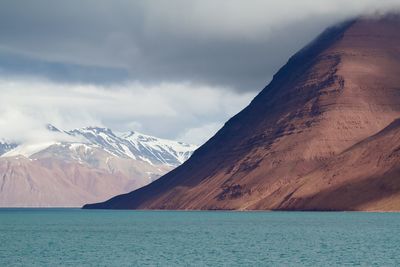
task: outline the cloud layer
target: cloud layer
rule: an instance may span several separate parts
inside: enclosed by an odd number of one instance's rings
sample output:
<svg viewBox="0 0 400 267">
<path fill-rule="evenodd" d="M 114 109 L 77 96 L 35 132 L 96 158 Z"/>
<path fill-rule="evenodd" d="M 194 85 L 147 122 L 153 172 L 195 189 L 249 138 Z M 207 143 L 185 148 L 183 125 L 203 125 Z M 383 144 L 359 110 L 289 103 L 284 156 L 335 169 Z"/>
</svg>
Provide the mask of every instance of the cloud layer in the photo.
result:
<svg viewBox="0 0 400 267">
<path fill-rule="evenodd" d="M 358 15 L 399 9 L 399 0 L 284 0 L 276 1 L 254 0 L 249 1 L 235 0 L 228 1 L 220 0 L 155 0 L 137 1 L 75 0 L 63 1 L 41 0 L 24 2 L 4 0 L 0 2 L 0 112 L 0 137 L 22 140 L 41 136 L 44 124 L 51 123 L 65 129 L 93 125 L 103 125 L 119 131 L 136 130 L 162 137 L 178 139 L 199 144 L 205 141 L 230 117 L 242 109 L 266 85 L 278 68 L 282 66 L 292 54 L 309 42 L 327 26 Z"/>
<path fill-rule="evenodd" d="M 220 128 L 223 122 L 248 104 L 253 96 L 252 93 L 237 93 L 225 89 L 205 86 L 198 86 L 188 83 L 163 83 L 153 86 L 145 85 L 135 82 L 108 86 L 63 84 L 41 80 L 4 80 L 0 81 L 0 89 L 2 93 L 0 100 L 0 136 L 4 138 L 19 142 L 30 141 L 45 134 L 46 123 L 50 123 L 65 129 L 71 129 L 92 125 L 105 126 L 118 131 L 136 130 L 162 137 L 177 139 L 192 143 L 201 144 Z"/>
<path fill-rule="evenodd" d="M 318 1 L 308 0 L 294 1 L 290 0 L 272 1 L 257 0 L 247 1 L 234 0 L 230 1 L 214 0 L 125 1 L 123 0 L 111 1 L 102 0 L 88 1 L 75 0 L 56 2 L 49 0 L 39 0 L 22 4 L 17 1 L 5 0 L 0 3 L 0 58 L 3 71 L 23 72 L 44 75 L 54 79 L 63 81 L 94 82 L 116 81 L 120 79 L 137 80 L 148 83 L 191 81 L 210 85 L 227 86 L 244 91 L 256 91 L 261 89 L 274 73 L 287 59 L 292 54 L 312 39 L 327 26 L 349 17 L 378 10 L 390 10 L 399 5 L 398 0 L 322 0 Z M 9 58 L 18 58 L 20 62 L 16 63 Z M 34 68 L 25 67 L 33 64 Z"/>
</svg>

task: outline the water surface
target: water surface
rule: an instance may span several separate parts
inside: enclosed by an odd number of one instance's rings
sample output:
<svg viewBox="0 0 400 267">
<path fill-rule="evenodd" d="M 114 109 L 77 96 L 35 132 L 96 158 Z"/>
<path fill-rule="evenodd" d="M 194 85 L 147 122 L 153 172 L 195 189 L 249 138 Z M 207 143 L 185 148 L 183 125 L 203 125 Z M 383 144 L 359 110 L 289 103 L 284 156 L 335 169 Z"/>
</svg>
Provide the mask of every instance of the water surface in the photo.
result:
<svg viewBox="0 0 400 267">
<path fill-rule="evenodd" d="M 262 266 L 295 266 L 299 265 L 314 266 L 364 265 L 373 266 L 400 266 L 400 213 L 384 213 L 288 212 L 190 212 L 168 211 L 115 211 L 64 209 L 0 209 L 0 266 L 154 266 Z"/>
</svg>

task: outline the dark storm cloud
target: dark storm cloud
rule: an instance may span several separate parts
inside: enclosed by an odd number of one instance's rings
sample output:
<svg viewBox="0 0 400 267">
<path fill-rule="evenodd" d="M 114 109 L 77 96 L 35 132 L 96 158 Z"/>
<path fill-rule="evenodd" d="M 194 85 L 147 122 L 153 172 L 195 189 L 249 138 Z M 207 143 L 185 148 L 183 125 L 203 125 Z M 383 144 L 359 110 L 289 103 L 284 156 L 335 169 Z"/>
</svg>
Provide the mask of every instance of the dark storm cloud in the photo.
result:
<svg viewBox="0 0 400 267">
<path fill-rule="evenodd" d="M 355 1 L 331 0 L 313 1 L 309 0 L 297 1 L 284 0 L 280 1 L 132 1 L 75 0 L 65 1 L 25 1 L 3 0 L 0 4 L 0 75 L 37 75 L 56 80 L 72 82 L 107 83 L 135 80 L 145 83 L 176 82 L 189 81 L 197 83 L 232 88 L 239 91 L 258 90 L 262 88 L 288 57 L 308 42 L 330 24 L 375 8 L 390 8 L 397 1 L 375 1 L 371 0 Z"/>
</svg>

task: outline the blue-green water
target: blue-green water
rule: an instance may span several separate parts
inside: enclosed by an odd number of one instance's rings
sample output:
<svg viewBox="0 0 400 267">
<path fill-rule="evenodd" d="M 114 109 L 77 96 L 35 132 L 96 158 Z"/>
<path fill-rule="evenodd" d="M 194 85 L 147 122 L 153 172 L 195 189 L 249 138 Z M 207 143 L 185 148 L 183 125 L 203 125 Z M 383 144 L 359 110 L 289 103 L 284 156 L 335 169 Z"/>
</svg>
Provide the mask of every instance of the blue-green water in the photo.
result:
<svg viewBox="0 0 400 267">
<path fill-rule="evenodd" d="M 124 266 L 185 266 L 189 265 L 200 266 L 295 266 L 299 265 L 318 266 L 339 265 L 400 266 L 400 213 L 344 213 L 278 212 L 194 212 L 154 211 L 106 211 L 67 209 L 0 209 L 0 266 Z"/>
</svg>

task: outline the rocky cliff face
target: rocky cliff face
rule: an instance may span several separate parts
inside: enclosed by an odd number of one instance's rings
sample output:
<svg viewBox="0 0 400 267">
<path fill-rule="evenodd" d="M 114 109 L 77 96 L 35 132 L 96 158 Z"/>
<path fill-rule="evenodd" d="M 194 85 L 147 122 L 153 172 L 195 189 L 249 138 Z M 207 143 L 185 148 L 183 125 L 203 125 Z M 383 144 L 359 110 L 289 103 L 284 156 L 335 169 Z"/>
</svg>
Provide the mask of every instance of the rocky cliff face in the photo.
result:
<svg viewBox="0 0 400 267">
<path fill-rule="evenodd" d="M 352 210 L 400 210 L 399 194 L 398 155 L 396 148 L 384 147 L 383 142 L 390 142 L 395 147 L 399 129 L 390 124 L 400 116 L 400 30 L 400 17 L 395 14 L 380 18 L 361 18 L 338 25 L 326 31 L 313 42 L 295 55 L 280 69 L 271 82 L 245 109 L 228 121 L 222 129 L 204 145 L 198 149 L 186 163 L 149 185 L 133 192 L 115 197 L 103 203 L 85 206 L 85 208 L 166 209 L 275 209 Z M 382 166 L 382 160 L 388 161 Z"/>
</svg>

